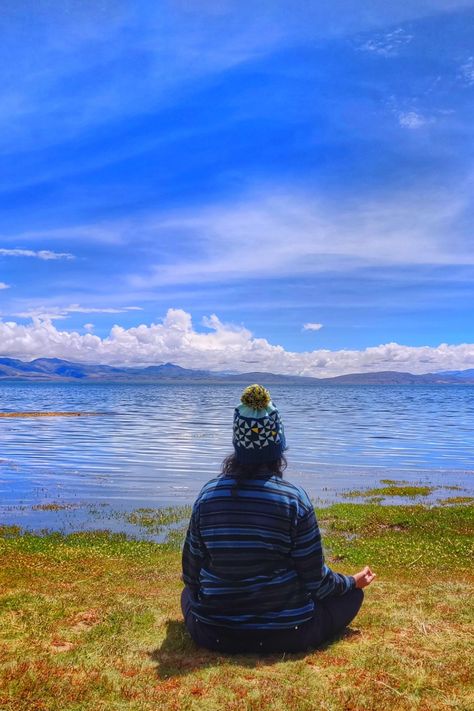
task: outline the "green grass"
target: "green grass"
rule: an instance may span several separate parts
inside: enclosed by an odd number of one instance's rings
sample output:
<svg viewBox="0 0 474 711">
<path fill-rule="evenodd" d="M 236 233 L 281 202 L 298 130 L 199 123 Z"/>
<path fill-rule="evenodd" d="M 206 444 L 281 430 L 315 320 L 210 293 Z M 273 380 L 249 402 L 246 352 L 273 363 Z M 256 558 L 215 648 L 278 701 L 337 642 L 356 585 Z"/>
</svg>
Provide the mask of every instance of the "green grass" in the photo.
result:
<svg viewBox="0 0 474 711">
<path fill-rule="evenodd" d="M 49 534 L 42 536 L 23 534 L 14 526 L 0 528 L 0 707 L 1 711 L 222 711 L 363 711 L 430 711 L 473 708 L 470 684 L 469 621 L 472 617 L 473 577 L 471 568 L 473 504 L 430 507 L 343 503 L 318 511 L 329 562 L 333 568 L 351 573 L 369 562 L 379 577 L 367 591 L 365 602 L 348 635 L 308 654 L 228 657 L 196 648 L 182 624 L 179 601 L 181 588 L 179 544 L 184 531 L 173 528 L 172 540 L 165 544 L 129 540 L 126 536 L 100 531 L 67 535 Z M 154 526 L 160 520 L 159 513 L 149 510 L 138 512 Z M 182 513 L 168 511 L 169 523 L 179 523 Z"/>
</svg>

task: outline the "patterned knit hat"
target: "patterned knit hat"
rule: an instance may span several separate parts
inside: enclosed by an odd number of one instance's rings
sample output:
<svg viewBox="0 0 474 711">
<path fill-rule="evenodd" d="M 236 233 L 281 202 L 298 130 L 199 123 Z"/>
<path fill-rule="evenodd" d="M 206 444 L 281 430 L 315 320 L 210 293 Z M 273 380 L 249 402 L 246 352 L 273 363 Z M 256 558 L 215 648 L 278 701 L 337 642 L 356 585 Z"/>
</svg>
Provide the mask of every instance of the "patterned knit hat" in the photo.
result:
<svg viewBox="0 0 474 711">
<path fill-rule="evenodd" d="M 263 463 L 280 458 L 286 447 L 283 425 L 280 419 L 278 411 L 272 402 L 269 391 L 262 386 L 255 384 L 247 387 L 243 392 L 241 398 L 241 404 L 234 410 L 233 443 L 237 459 L 243 463 Z"/>
</svg>

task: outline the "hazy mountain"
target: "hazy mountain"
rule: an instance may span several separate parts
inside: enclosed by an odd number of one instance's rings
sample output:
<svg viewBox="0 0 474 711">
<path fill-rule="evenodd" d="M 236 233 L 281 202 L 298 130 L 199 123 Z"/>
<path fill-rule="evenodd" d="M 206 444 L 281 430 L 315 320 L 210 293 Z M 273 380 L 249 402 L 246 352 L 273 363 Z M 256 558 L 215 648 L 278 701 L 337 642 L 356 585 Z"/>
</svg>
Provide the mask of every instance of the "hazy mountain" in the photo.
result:
<svg viewBox="0 0 474 711">
<path fill-rule="evenodd" d="M 459 378 L 455 374 L 449 375 L 437 373 L 419 374 L 412 374 L 408 372 L 390 371 L 377 371 L 379 372 L 356 373 L 332 377 L 323 379 L 325 383 L 368 384 L 447 384 L 459 382 Z M 471 379 L 474 384 L 474 376 Z"/>
<path fill-rule="evenodd" d="M 328 378 L 317 378 L 294 376 L 255 371 L 246 373 L 212 372 L 207 370 L 187 369 L 172 363 L 167 363 L 143 367 L 116 367 L 105 365 L 76 363 L 54 358 L 41 358 L 28 362 L 0 356 L 0 380 L 57 381 L 62 382 L 175 382 L 240 383 L 287 384 L 291 383 L 304 384 L 382 384 L 386 385 L 401 384 L 474 384 L 474 369 L 417 375 L 406 372 L 388 371 L 365 373 L 356 373 Z"/>
<path fill-rule="evenodd" d="M 474 368 L 470 368 L 472 369 L 468 369 L 461 371 L 445 371 L 437 373 L 438 376 L 448 376 L 456 378 L 456 380 L 462 380 L 460 381 L 469 380 L 474 380 Z"/>
<path fill-rule="evenodd" d="M 241 374 L 217 373 L 206 370 L 187 369 L 172 363 L 167 363 L 139 368 L 135 367 L 116 367 L 101 365 L 76 363 L 54 358 L 42 358 L 27 362 L 0 357 L 0 380 L 7 380 L 89 381 L 124 381 L 136 382 L 175 381 L 232 382 L 253 382 L 264 381 L 268 383 L 287 382 L 315 382 L 316 379 L 265 373 L 251 373 Z"/>
<path fill-rule="evenodd" d="M 174 379 L 187 378 L 197 379 L 209 377 L 209 371 L 201 370 L 187 369 L 171 363 L 165 363 L 165 364 L 154 366 L 148 366 L 142 369 L 132 369 L 137 375 L 156 376 L 160 378 Z"/>
<path fill-rule="evenodd" d="M 102 365 L 75 363 L 55 358 L 41 358 L 28 362 L 7 358 L 0 358 L 0 379 L 56 380 L 99 379 L 112 379 L 117 376 L 125 376 L 128 372 L 123 369 Z"/>
</svg>

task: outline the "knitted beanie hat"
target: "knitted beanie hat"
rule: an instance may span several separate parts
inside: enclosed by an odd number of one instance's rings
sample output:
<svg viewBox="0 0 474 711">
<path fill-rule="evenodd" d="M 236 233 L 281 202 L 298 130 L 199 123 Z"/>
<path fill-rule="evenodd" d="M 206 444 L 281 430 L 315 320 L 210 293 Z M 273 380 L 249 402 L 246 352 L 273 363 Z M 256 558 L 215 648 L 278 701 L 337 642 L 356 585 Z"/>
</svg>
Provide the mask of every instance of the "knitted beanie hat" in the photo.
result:
<svg viewBox="0 0 474 711">
<path fill-rule="evenodd" d="M 261 385 L 254 384 L 247 387 L 243 392 L 241 398 L 241 404 L 234 410 L 233 443 L 237 459 L 243 463 L 263 463 L 280 458 L 286 448 L 286 444 L 283 426 L 277 409 L 272 402 L 269 391 Z"/>
</svg>

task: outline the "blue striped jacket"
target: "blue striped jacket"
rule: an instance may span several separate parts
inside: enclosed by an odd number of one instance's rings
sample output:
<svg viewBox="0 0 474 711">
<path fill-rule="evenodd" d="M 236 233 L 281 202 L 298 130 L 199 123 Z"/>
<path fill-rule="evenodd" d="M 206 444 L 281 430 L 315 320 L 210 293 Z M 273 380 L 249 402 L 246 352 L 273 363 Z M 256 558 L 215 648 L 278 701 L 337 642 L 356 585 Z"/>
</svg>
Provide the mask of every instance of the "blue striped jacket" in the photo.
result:
<svg viewBox="0 0 474 711">
<path fill-rule="evenodd" d="M 182 555 L 183 581 L 195 594 L 193 612 L 199 620 L 214 625 L 252 629 L 291 628 L 311 619 L 318 599 L 343 594 L 354 586 L 354 577 L 333 572 L 324 562 L 320 533 L 313 507 L 306 492 L 302 488 L 271 474 L 263 477 L 239 481 L 229 476 L 221 476 L 210 481 L 203 487 L 193 507 Z"/>
</svg>

